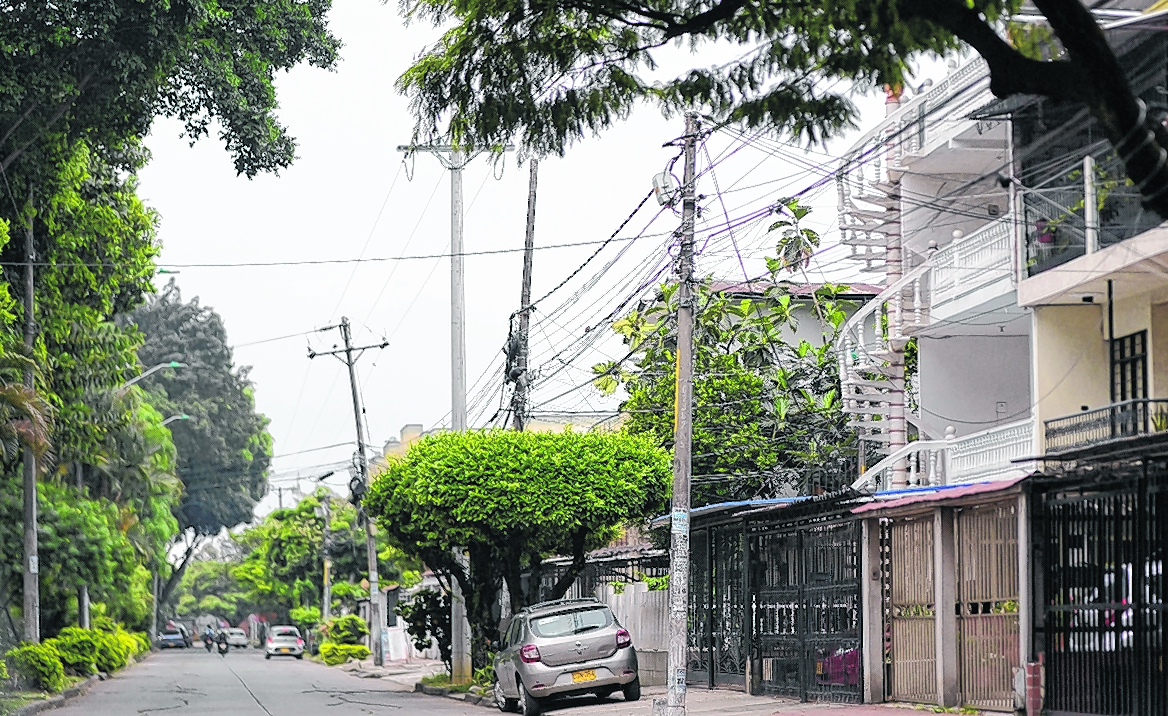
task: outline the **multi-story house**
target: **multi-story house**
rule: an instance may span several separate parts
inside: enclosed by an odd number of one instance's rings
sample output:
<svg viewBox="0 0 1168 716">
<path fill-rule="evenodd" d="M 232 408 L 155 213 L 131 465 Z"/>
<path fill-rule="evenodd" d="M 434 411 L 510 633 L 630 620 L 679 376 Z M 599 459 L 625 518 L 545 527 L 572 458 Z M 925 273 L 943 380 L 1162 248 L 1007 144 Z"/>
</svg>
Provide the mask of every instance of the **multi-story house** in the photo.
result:
<svg viewBox="0 0 1168 716">
<path fill-rule="evenodd" d="M 889 94 L 889 116 L 855 145 L 838 170 L 842 240 L 884 288 L 846 323 L 838 346 L 845 408 L 867 449 L 868 466 L 851 489 L 838 494 L 701 508 L 692 516 L 691 682 L 814 699 L 916 702 L 1012 711 L 1088 714 L 1168 714 L 1164 646 L 1168 431 L 1168 224 L 1144 209 L 1115 152 L 1084 108 L 1028 97 L 994 100 L 982 60 L 954 63 L 947 77 L 910 98 Z M 1168 38 L 1141 18 L 1118 20 L 1109 31 L 1134 87 L 1152 112 L 1166 113 Z"/>
</svg>

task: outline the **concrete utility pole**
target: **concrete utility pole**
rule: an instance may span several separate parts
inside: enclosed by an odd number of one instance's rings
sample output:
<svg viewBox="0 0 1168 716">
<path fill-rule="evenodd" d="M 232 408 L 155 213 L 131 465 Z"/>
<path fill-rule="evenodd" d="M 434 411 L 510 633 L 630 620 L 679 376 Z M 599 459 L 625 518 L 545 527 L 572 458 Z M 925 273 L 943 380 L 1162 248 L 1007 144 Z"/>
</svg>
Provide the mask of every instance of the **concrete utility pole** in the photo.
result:
<svg viewBox="0 0 1168 716">
<path fill-rule="evenodd" d="M 538 164 L 538 160 L 533 158 L 530 163 L 530 174 L 525 245 L 522 276 L 521 307 L 519 312 L 518 345 L 515 355 L 515 362 L 512 368 L 512 375 L 515 385 L 512 400 L 513 428 L 518 431 L 523 431 L 526 422 L 528 375 L 528 337 L 530 318 L 531 290 Z"/>
<path fill-rule="evenodd" d="M 467 430 L 465 347 L 465 307 L 462 170 L 479 152 L 468 155 L 463 149 L 450 145 L 398 145 L 397 150 L 404 153 L 425 152 L 432 153 L 451 174 L 451 386 L 451 430 L 458 432 Z M 465 604 L 456 580 L 452 579 L 452 669 L 452 683 L 459 685 L 469 683 L 472 677 L 472 668 L 470 650 L 470 630 L 465 611 Z M 463 555 L 455 553 L 455 561 L 462 565 L 465 561 Z M 509 145 L 502 148 L 507 151 L 514 149 Z"/>
<path fill-rule="evenodd" d="M 684 140 L 684 174 L 682 190 L 682 220 L 680 253 L 678 261 L 677 358 L 677 377 L 675 397 L 675 429 L 670 554 L 667 675 L 667 694 L 665 700 L 654 700 L 654 716 L 684 716 L 688 657 L 687 640 L 688 585 L 689 569 L 689 534 L 693 395 L 692 390 L 694 302 L 693 295 L 693 255 L 696 195 L 696 141 L 699 135 L 699 121 L 696 112 L 687 112 Z"/>
<path fill-rule="evenodd" d="M 344 349 L 318 353 L 310 349 L 308 355 L 311 360 L 319 355 L 343 355 L 343 361 L 347 367 L 350 381 L 358 448 L 358 466 L 360 482 L 367 491 L 369 484 L 368 464 L 365 449 L 366 442 L 362 422 L 362 411 L 355 373 L 355 362 L 365 350 L 372 348 L 386 348 L 388 341 L 373 345 L 358 347 L 352 345 L 349 320 L 343 316 L 340 324 L 320 329 L 321 331 L 339 328 L 344 342 Z M 371 517 L 366 514 L 366 540 L 370 597 L 370 608 L 369 627 L 371 647 L 375 665 L 383 666 L 382 633 L 385 628 L 378 582 L 377 550 L 375 540 L 375 528 Z"/>
<path fill-rule="evenodd" d="M 330 496 L 326 495 L 322 504 L 324 525 L 323 532 L 323 580 L 322 623 L 330 618 L 331 604 L 331 585 L 330 574 L 331 560 L 329 554 L 329 537 L 331 516 L 330 512 L 331 502 Z"/>
<path fill-rule="evenodd" d="M 24 517 L 23 605 L 24 640 L 31 643 L 39 643 L 39 558 L 38 554 L 36 458 L 31 448 L 26 446 L 23 452 L 23 513 Z M 35 218 L 30 214 L 25 234 L 25 255 L 26 261 L 25 284 L 25 345 L 31 350 L 35 341 L 36 327 L 34 316 L 34 262 L 35 258 L 33 224 Z M 33 369 L 25 368 L 23 378 L 25 387 L 31 390 L 35 389 Z M 30 189 L 30 207 L 32 198 Z"/>
</svg>

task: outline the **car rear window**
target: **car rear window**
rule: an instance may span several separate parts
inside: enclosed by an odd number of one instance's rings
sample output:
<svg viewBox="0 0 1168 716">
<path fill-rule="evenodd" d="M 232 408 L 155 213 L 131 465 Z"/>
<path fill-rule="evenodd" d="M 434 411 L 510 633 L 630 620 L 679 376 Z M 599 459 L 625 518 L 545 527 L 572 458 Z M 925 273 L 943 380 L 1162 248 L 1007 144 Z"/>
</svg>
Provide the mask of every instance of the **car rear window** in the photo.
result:
<svg viewBox="0 0 1168 716">
<path fill-rule="evenodd" d="M 590 609 L 561 613 L 540 617 L 536 617 L 531 620 L 531 628 L 537 636 L 547 638 L 577 634 L 606 627 L 611 624 L 611 613 L 607 607 L 599 607 Z"/>
<path fill-rule="evenodd" d="M 166 636 L 181 636 L 181 632 L 174 630 L 167 630 L 162 633 Z"/>
<path fill-rule="evenodd" d="M 227 631 L 231 635 L 238 636 L 246 634 L 240 629 L 232 629 Z"/>
<path fill-rule="evenodd" d="M 275 628 L 273 632 L 275 636 L 291 636 L 298 637 L 299 635 L 298 631 L 293 628 Z"/>
</svg>

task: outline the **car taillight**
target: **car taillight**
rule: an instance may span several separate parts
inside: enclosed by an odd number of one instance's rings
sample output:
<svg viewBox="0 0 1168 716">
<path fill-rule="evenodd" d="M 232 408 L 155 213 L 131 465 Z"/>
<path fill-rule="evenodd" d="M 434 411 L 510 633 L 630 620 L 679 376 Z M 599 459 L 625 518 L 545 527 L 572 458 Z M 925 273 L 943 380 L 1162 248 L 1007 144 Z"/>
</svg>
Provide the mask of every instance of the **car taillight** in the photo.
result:
<svg viewBox="0 0 1168 716">
<path fill-rule="evenodd" d="M 297 642 L 297 646 L 301 648 L 303 647 L 304 643 L 303 639 L 298 637 Z"/>
<path fill-rule="evenodd" d="M 622 628 L 616 632 L 616 640 L 617 648 L 625 648 L 631 646 L 631 634 L 626 630 Z"/>
<path fill-rule="evenodd" d="M 272 643 L 273 645 L 273 639 L 270 635 L 267 640 L 267 644 L 271 645 Z"/>
<path fill-rule="evenodd" d="M 528 644 L 521 647 L 520 656 L 523 663 L 533 663 L 541 661 L 541 656 L 537 646 L 533 644 Z"/>
</svg>

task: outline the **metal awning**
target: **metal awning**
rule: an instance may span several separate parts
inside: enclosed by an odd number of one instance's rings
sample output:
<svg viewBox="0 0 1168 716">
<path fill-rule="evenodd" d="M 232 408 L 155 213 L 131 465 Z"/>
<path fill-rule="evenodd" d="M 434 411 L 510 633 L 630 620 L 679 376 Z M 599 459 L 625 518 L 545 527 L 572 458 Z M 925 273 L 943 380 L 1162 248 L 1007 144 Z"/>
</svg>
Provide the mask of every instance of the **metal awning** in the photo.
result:
<svg viewBox="0 0 1168 716">
<path fill-rule="evenodd" d="M 873 494 L 873 501 L 852 509 L 853 514 L 867 514 L 922 506 L 938 503 L 961 502 L 973 497 L 981 497 L 1019 490 L 1019 483 L 1026 479 L 1029 475 L 1009 479 L 965 484 L 938 486 Z"/>
</svg>

